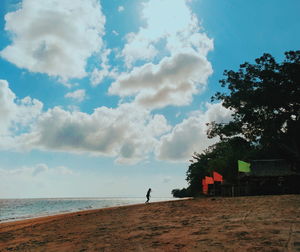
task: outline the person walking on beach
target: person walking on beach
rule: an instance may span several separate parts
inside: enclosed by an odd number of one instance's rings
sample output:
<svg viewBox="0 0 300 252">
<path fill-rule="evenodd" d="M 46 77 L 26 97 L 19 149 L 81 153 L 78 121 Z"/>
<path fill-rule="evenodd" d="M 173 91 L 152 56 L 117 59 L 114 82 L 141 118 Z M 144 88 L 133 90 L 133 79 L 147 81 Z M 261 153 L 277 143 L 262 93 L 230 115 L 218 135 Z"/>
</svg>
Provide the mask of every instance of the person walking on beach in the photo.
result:
<svg viewBox="0 0 300 252">
<path fill-rule="evenodd" d="M 146 195 L 147 201 L 144 203 L 149 203 L 150 198 L 151 188 L 149 188 Z"/>
</svg>

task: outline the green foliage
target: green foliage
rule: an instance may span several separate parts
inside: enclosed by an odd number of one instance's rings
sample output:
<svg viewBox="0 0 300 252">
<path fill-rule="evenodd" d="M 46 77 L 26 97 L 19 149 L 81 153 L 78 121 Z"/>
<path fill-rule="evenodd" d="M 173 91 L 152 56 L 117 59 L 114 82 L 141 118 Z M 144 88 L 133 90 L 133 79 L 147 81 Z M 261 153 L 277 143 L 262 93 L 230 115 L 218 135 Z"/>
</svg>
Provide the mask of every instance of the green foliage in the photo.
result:
<svg viewBox="0 0 300 252">
<path fill-rule="evenodd" d="M 172 193 L 173 197 L 178 198 L 190 197 L 192 196 L 190 190 L 185 188 L 181 189 L 173 189 L 171 193 Z"/>
<path fill-rule="evenodd" d="M 228 88 L 225 93 L 218 92 L 212 97 L 212 101 L 222 101 L 223 107 L 233 110 L 233 120 L 227 124 L 219 124 L 215 122 L 208 123 L 209 129 L 207 133 L 209 138 L 219 136 L 221 141 L 210 147 L 202 153 L 194 153 L 193 159 L 186 173 L 189 186 L 187 189 L 176 189 L 172 191 L 173 195 L 179 195 L 187 192 L 192 196 L 196 196 L 200 194 L 202 190 L 202 186 L 201 179 L 207 176 L 211 176 L 213 170 L 222 174 L 224 178 L 227 182 L 235 182 L 237 175 L 237 160 L 244 160 L 266 158 L 283 158 L 288 160 L 294 164 L 299 170 L 300 157 L 300 51 L 290 51 L 285 53 L 285 58 L 282 63 L 278 63 L 270 54 L 265 54 L 261 57 L 255 60 L 255 64 L 245 63 L 241 65 L 239 71 L 224 71 L 225 79 L 220 80 L 221 86 Z"/>
<path fill-rule="evenodd" d="M 193 159 L 186 173 L 187 177 L 186 179 L 189 185 L 189 187 L 188 187 L 190 191 L 192 196 L 197 196 L 201 191 L 202 185 L 201 178 L 206 177 L 204 176 L 208 175 L 207 167 L 206 165 L 208 160 L 206 155 L 202 154 L 194 153 Z"/>
<path fill-rule="evenodd" d="M 300 51 L 291 51 L 285 53 L 285 60 L 281 63 L 277 63 L 273 57 L 269 54 L 265 54 L 261 57 L 255 60 L 256 64 L 245 63 L 241 65 L 239 71 L 225 71 L 224 74 L 226 78 L 220 81 L 221 85 L 228 88 L 229 93 L 217 93 L 212 97 L 212 101 L 218 100 L 223 102 L 223 106 L 233 111 L 233 121 L 226 125 L 212 122 L 208 134 L 209 137 L 219 136 L 223 139 L 239 134 L 243 135 L 247 140 L 260 145 L 264 148 L 273 148 L 281 150 L 284 155 L 295 160 L 299 160 L 300 154 L 300 133 L 299 135 L 300 122 Z"/>
<path fill-rule="evenodd" d="M 210 147 L 201 154 L 195 153 L 193 157 L 193 161 L 189 167 L 187 171 L 187 177 L 186 179 L 189 184 L 189 187 L 193 196 L 196 196 L 201 190 L 202 186 L 201 179 L 207 176 L 211 176 L 213 171 L 216 171 L 223 175 L 227 182 L 234 182 L 237 176 L 237 159 L 247 160 L 253 156 L 254 156 L 257 151 L 257 149 L 244 139 L 240 137 L 234 137 L 226 139 Z"/>
</svg>

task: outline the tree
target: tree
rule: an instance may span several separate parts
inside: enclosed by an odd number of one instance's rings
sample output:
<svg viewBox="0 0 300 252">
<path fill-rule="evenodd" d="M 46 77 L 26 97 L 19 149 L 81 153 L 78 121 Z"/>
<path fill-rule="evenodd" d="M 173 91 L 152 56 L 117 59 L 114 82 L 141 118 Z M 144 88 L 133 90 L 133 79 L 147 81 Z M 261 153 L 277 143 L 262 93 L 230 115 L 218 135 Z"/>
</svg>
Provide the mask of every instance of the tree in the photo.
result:
<svg viewBox="0 0 300 252">
<path fill-rule="evenodd" d="M 203 151 L 205 152 L 201 154 L 197 153 L 194 153 L 193 160 L 191 160 L 191 163 L 186 173 L 187 176 L 186 179 L 189 185 L 189 189 L 191 194 L 191 196 L 198 196 L 202 191 L 202 181 L 201 179 L 210 174 L 209 173 L 207 164 L 209 159 L 209 155 L 208 151 Z"/>
<path fill-rule="evenodd" d="M 172 193 L 173 197 L 178 198 L 190 197 L 191 195 L 191 194 L 189 190 L 189 189 L 184 188 L 182 189 L 173 189 L 171 193 Z"/>
<path fill-rule="evenodd" d="M 232 138 L 225 139 L 211 146 L 202 153 L 201 154 L 195 153 L 193 157 L 194 160 L 188 169 L 186 179 L 193 195 L 198 194 L 202 187 L 201 178 L 207 176 L 211 176 L 213 171 L 221 173 L 226 181 L 230 182 L 234 182 L 237 176 L 237 159 L 246 160 L 250 159 L 255 156 L 257 151 L 256 147 L 251 145 L 248 141 L 240 137 L 234 137 Z"/>
<path fill-rule="evenodd" d="M 200 194 L 202 189 L 201 178 L 211 174 L 214 170 L 221 173 L 228 182 L 235 182 L 237 175 L 237 160 L 244 160 L 266 158 L 285 158 L 295 165 L 295 168 L 300 169 L 300 76 L 300 51 L 290 51 L 285 53 L 285 58 L 282 63 L 277 63 L 274 58 L 269 54 L 265 54 L 261 57 L 255 60 L 255 64 L 245 63 L 241 65 L 238 71 L 224 71 L 225 79 L 220 80 L 221 86 L 228 88 L 224 93 L 218 92 L 212 97 L 212 102 L 217 101 L 222 101 L 223 106 L 233 111 L 233 120 L 227 124 L 219 124 L 215 122 L 209 123 L 208 138 L 219 136 L 221 141 L 205 150 L 203 153 L 195 153 L 186 174 L 189 185 L 186 190 L 193 196 Z"/>
<path fill-rule="evenodd" d="M 255 64 L 245 63 L 241 65 L 239 71 L 223 71 L 226 78 L 220 81 L 222 87 L 227 87 L 229 91 L 224 93 L 218 92 L 212 97 L 212 101 L 222 101 L 224 107 L 233 110 L 233 120 L 228 124 L 219 124 L 214 122 L 210 123 L 209 137 L 219 136 L 223 139 L 238 135 L 242 135 L 245 139 L 266 149 L 278 150 L 284 157 L 299 163 L 300 157 L 300 95 L 300 51 L 290 51 L 285 53 L 285 58 L 282 63 L 277 63 L 275 59 L 269 54 L 265 54 L 261 57 L 255 60 Z"/>
</svg>

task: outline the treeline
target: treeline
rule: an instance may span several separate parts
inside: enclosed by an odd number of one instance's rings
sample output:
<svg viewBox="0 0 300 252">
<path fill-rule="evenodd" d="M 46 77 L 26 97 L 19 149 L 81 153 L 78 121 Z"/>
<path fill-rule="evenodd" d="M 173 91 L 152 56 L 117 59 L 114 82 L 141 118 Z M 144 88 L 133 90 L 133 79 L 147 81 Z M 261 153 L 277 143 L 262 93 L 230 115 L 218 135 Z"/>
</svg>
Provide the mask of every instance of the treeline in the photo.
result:
<svg viewBox="0 0 300 252">
<path fill-rule="evenodd" d="M 266 159 L 274 158 L 284 159 L 293 164 L 296 169 L 300 169 L 300 64 L 300 51 L 288 51 L 281 63 L 276 62 L 275 58 L 268 53 L 255 60 L 255 64 L 243 63 L 238 71 L 224 71 L 225 78 L 219 81 L 222 87 L 227 89 L 222 93 L 218 92 L 211 98 L 211 102 L 220 101 L 224 107 L 231 110 L 234 118 L 227 124 L 212 122 L 208 124 L 209 128 L 207 134 L 209 138 L 220 137 L 219 142 L 211 146 L 201 153 L 194 153 L 186 174 L 189 187 L 171 190 L 174 197 L 184 197 L 200 195 L 202 190 L 201 177 L 210 176 L 212 171 L 216 171 L 223 175 L 226 182 L 235 184 L 237 177 L 237 160 Z"/>
</svg>

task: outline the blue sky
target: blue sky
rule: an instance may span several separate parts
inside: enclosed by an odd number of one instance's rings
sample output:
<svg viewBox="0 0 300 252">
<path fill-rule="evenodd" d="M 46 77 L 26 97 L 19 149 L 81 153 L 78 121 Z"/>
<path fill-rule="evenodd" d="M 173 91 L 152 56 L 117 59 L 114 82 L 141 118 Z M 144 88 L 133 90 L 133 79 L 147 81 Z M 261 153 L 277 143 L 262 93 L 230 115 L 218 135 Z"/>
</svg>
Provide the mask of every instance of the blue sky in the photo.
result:
<svg viewBox="0 0 300 252">
<path fill-rule="evenodd" d="M 169 196 L 172 189 L 186 186 L 185 175 L 193 152 L 200 152 L 219 140 L 206 138 L 206 123 L 211 121 L 226 122 L 230 120 L 231 112 L 223 108 L 220 103 L 211 104 L 210 97 L 220 89 L 219 81 L 225 69 L 236 69 L 245 61 L 251 62 L 265 52 L 270 53 L 280 60 L 286 50 L 299 50 L 300 37 L 299 32 L 300 20 L 299 16 L 300 2 L 296 0 L 282 1 L 276 0 L 232 1 L 202 0 L 54 0 L 41 1 L 27 0 L 3 0 L 0 4 L 0 118 L 0 198 L 43 197 L 66 197 L 143 196 L 150 186 L 153 190 L 152 196 Z"/>
</svg>

